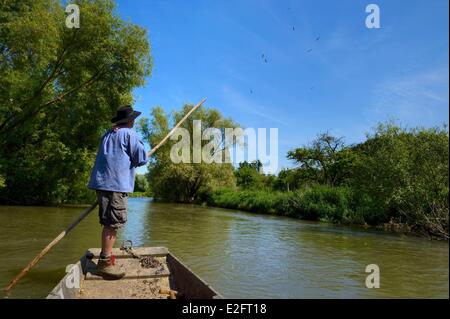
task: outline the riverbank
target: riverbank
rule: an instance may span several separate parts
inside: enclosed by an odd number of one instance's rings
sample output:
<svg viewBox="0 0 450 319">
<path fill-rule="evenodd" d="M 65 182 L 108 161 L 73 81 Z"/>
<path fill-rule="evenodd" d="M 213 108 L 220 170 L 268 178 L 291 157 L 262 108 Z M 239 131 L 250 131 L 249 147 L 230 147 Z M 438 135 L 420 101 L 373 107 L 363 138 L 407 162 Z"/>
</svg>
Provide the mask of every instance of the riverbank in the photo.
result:
<svg viewBox="0 0 450 319">
<path fill-rule="evenodd" d="M 346 222 L 339 222 L 331 220 L 327 218 L 313 219 L 304 218 L 290 214 L 282 213 L 284 212 L 273 207 L 269 209 L 261 209 L 254 206 L 244 206 L 245 201 L 240 204 L 229 204 L 209 201 L 195 204 L 187 204 L 189 205 L 214 208 L 218 208 L 230 210 L 235 210 L 255 214 L 279 216 L 308 221 L 313 221 L 325 224 L 333 224 L 347 226 L 364 230 L 375 230 L 384 231 L 387 233 L 399 233 L 411 236 L 418 236 L 425 237 L 413 231 L 409 225 L 402 223 L 396 223 L 392 221 L 376 226 L 365 223 L 358 223 L 347 220 Z M 144 192 L 129 193 L 129 199 L 147 199 L 164 204 L 173 204 L 172 202 L 161 199 L 156 199 Z M 83 209 L 88 207 L 92 204 L 81 204 L 66 204 L 42 206 L 42 207 L 68 209 Z M 41 206 L 29 205 L 0 205 L 0 206 L 21 207 L 39 207 Z M 273 194 L 265 197 L 268 198 L 281 196 L 278 194 Z"/>
<path fill-rule="evenodd" d="M 384 212 L 374 210 L 360 195 L 345 187 L 334 187 L 316 186 L 302 191 L 282 192 L 272 192 L 261 190 L 247 190 L 217 189 L 207 196 L 205 204 L 211 207 L 219 207 L 257 213 L 290 217 L 301 220 L 320 221 L 337 224 L 356 226 L 366 228 L 370 227 L 387 231 L 439 240 L 448 240 L 448 234 L 440 237 L 429 233 L 424 230 L 423 221 L 417 220 L 412 224 L 400 219 L 396 219 Z"/>
<path fill-rule="evenodd" d="M 146 192 L 132 192 L 134 193 L 130 193 L 129 192 L 128 197 L 133 198 L 145 197 L 150 198 L 150 196 L 148 196 Z"/>
</svg>

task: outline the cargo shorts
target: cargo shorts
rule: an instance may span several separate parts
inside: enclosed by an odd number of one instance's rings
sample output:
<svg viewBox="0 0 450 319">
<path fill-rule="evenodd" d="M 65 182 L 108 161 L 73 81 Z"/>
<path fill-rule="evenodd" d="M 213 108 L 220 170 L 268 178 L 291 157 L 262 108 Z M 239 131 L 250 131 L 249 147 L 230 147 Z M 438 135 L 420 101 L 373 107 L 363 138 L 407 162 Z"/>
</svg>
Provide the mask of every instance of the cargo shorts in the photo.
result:
<svg viewBox="0 0 450 319">
<path fill-rule="evenodd" d="M 99 207 L 99 221 L 101 225 L 117 229 L 123 227 L 127 220 L 127 203 L 128 195 L 127 193 L 98 190 L 97 191 L 97 196 Z"/>
</svg>

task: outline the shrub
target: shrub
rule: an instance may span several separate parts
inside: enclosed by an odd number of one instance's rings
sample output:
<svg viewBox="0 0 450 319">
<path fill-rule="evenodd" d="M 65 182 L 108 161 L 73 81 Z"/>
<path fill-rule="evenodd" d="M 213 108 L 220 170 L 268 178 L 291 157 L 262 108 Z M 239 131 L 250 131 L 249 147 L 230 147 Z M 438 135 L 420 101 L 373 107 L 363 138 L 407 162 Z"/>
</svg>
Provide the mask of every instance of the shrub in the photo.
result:
<svg viewBox="0 0 450 319">
<path fill-rule="evenodd" d="M 326 186 L 315 186 L 313 188 L 301 191 L 289 192 L 276 192 L 248 190 L 244 191 L 238 191 L 227 189 L 220 189 L 216 190 L 212 193 L 209 203 L 209 205 L 255 212 L 257 213 L 283 215 L 312 220 L 327 220 L 335 222 L 343 222 L 350 214 L 350 210 L 349 206 L 351 194 L 350 188 L 334 188 Z"/>
</svg>

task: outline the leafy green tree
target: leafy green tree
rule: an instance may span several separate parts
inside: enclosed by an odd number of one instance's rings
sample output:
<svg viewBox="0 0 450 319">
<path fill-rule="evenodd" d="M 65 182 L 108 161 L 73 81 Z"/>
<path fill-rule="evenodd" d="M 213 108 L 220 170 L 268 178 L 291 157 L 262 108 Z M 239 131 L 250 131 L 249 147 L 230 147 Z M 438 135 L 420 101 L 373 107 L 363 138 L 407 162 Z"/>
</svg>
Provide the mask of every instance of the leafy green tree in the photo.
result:
<svg viewBox="0 0 450 319">
<path fill-rule="evenodd" d="M 303 177 L 307 177 L 313 181 L 322 184 L 326 184 L 332 186 L 336 186 L 345 183 L 347 179 L 351 177 L 352 169 L 356 160 L 356 153 L 352 152 L 345 144 L 342 138 L 334 137 L 327 133 L 322 133 L 308 146 L 289 151 L 287 157 L 295 162 L 299 165 L 299 169 L 298 173 L 302 173 Z"/>
<path fill-rule="evenodd" d="M 148 174 L 150 187 L 155 197 L 176 202 L 193 202 L 202 200 L 216 187 L 235 186 L 235 180 L 231 163 L 174 163 L 170 157 L 171 148 L 177 141 L 168 140 L 154 155 L 150 161 Z M 177 123 L 194 106 L 186 104 L 181 111 L 175 112 L 170 117 L 159 107 L 153 108 L 151 121 L 143 117 L 139 124 L 140 130 L 146 141 L 155 146 L 170 130 L 169 126 Z M 193 124 L 194 120 L 201 120 L 201 135 L 207 128 L 218 128 L 223 132 L 225 128 L 234 128 L 238 125 L 230 119 L 224 118 L 218 110 L 199 107 L 181 127 L 188 131 L 190 140 L 192 143 L 194 129 Z M 223 160 L 232 145 L 223 139 L 219 149 L 214 151 L 223 151 Z M 193 143 L 189 144 L 189 150 L 191 161 L 193 152 Z M 202 146 L 210 142 L 206 140 L 201 142 Z"/>
<path fill-rule="evenodd" d="M 236 178 L 237 186 L 243 189 L 253 189 L 260 188 L 264 186 L 264 177 L 261 173 L 262 169 L 262 163 L 258 160 L 257 160 L 250 163 L 246 161 L 239 163 L 239 167 L 236 169 L 235 174 Z"/>
<path fill-rule="evenodd" d="M 315 184 L 318 182 L 315 180 L 316 176 L 316 171 L 300 168 L 293 168 L 291 169 L 283 169 L 279 172 L 277 177 L 273 183 L 273 189 L 281 191 L 292 191 L 311 184 Z"/>
<path fill-rule="evenodd" d="M 266 175 L 262 175 L 263 177 L 263 183 L 266 189 L 270 191 L 276 190 L 277 176 L 272 174 L 268 174 Z"/>
<path fill-rule="evenodd" d="M 148 188 L 149 188 L 148 183 L 147 177 L 143 174 L 136 174 L 135 177 L 135 183 L 134 192 L 147 192 Z"/>
<path fill-rule="evenodd" d="M 263 166 L 260 160 L 253 160 L 255 161 L 249 162 L 246 161 L 239 163 L 239 168 L 247 168 L 247 167 L 255 171 L 256 173 L 261 174 L 263 173 L 262 168 Z"/>
<path fill-rule="evenodd" d="M 62 2 L 54 0 L 2 0 L 0 4 L 0 175 L 4 178 L 6 186 L 1 195 L 1 200 L 19 203 L 38 203 L 45 204 L 69 201 L 88 201 L 93 195 L 86 187 L 101 134 L 111 125 L 110 120 L 118 106 L 124 103 L 132 103 L 132 89 L 144 84 L 144 78 L 151 75 L 152 64 L 146 31 L 131 23 L 123 20 L 114 12 L 114 2 L 109 0 L 90 1 L 86 0 L 72 1 L 80 6 L 81 27 L 69 29 L 65 25 L 66 15 Z"/>
<path fill-rule="evenodd" d="M 449 207 L 448 202 L 449 186 L 448 182 L 449 174 L 448 170 L 449 154 L 449 138 L 447 128 L 417 129 L 406 130 L 391 123 L 379 125 L 374 134 L 368 135 L 367 141 L 355 147 L 362 159 L 356 167 L 353 187 L 361 194 L 366 194 L 370 200 L 366 209 L 366 219 L 372 219 L 372 222 L 386 222 L 392 219 L 401 222 L 406 222 L 418 231 L 432 237 L 448 238 Z"/>
</svg>

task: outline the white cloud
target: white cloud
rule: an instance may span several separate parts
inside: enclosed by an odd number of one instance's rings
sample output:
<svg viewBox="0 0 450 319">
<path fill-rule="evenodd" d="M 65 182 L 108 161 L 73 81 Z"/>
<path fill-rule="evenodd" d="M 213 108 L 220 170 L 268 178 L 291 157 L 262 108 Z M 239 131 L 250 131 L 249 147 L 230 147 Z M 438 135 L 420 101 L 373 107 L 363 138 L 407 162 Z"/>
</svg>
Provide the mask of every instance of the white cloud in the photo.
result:
<svg viewBox="0 0 450 319">
<path fill-rule="evenodd" d="M 437 125 L 448 121 L 448 97 L 449 91 L 448 87 L 449 81 L 448 66 L 410 75 L 391 78 L 379 84 L 375 89 L 373 93 L 371 106 L 368 111 L 378 117 L 390 118 L 414 125 L 430 124 L 433 123 Z"/>
</svg>

